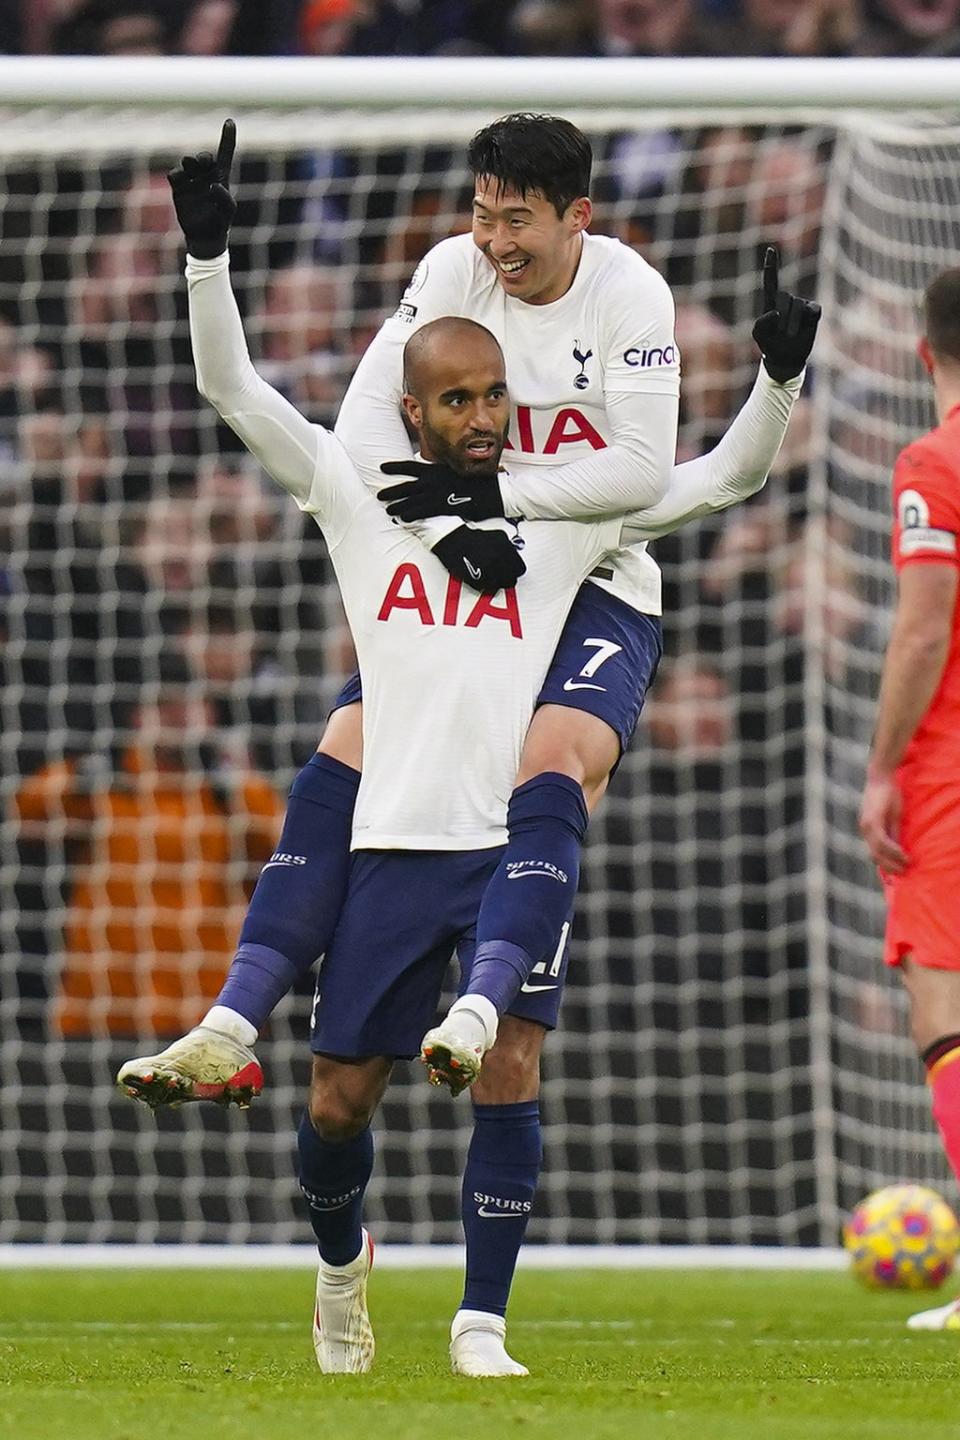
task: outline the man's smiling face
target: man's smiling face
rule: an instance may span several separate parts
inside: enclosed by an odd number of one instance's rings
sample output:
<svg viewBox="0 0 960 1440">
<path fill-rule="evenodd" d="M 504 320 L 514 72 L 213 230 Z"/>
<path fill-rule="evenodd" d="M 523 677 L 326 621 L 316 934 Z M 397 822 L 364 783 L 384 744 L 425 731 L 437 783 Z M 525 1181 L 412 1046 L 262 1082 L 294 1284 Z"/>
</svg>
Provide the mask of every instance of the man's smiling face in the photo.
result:
<svg viewBox="0 0 960 1440">
<path fill-rule="evenodd" d="M 472 227 L 473 240 L 492 266 L 505 293 L 531 304 L 546 304 L 560 298 L 570 287 L 579 261 L 582 232 L 591 218 L 591 202 L 585 197 L 573 201 L 561 215 L 540 192 L 528 190 L 524 196 L 512 187 L 503 187 L 492 177 L 477 176 L 475 184 Z"/>
</svg>

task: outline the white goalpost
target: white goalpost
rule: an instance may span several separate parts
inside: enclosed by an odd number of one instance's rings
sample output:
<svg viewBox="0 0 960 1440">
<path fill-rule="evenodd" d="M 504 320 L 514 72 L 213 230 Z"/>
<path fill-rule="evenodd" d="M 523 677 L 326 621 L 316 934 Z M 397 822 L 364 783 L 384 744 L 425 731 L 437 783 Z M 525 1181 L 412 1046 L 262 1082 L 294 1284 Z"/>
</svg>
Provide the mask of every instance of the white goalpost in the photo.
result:
<svg viewBox="0 0 960 1440">
<path fill-rule="evenodd" d="M 257 363 L 312 419 L 331 423 L 354 364 L 426 249 L 469 224 L 464 145 L 477 127 L 509 109 L 551 110 L 577 120 L 594 142 L 597 228 L 640 248 L 674 288 L 684 369 L 680 452 L 687 459 L 715 443 L 752 382 L 761 253 L 778 245 L 784 284 L 820 301 L 825 312 L 808 387 L 767 490 L 751 505 L 657 543 L 664 574 L 666 661 L 637 735 L 591 828 L 562 1027 L 547 1045 L 543 1102 L 547 1158 L 529 1239 L 558 1258 L 674 1256 L 755 1256 L 758 1264 L 835 1251 L 841 1215 L 869 1189 L 902 1179 L 934 1183 L 954 1202 L 896 981 L 881 966 L 881 898 L 855 826 L 890 601 L 889 480 L 896 451 L 931 423 L 930 397 L 913 350 L 924 283 L 960 257 L 960 63 L 953 61 L 98 61 L 0 60 L 0 842 L 0 1263 L 36 1262 L 35 1246 L 152 1246 L 202 1258 L 229 1245 L 297 1264 L 306 1232 L 293 1177 L 294 1128 L 307 1083 L 309 994 L 282 1001 L 262 1046 L 268 1089 L 246 1115 L 198 1107 L 154 1118 L 113 1091 L 116 1063 L 200 1012 L 209 986 L 201 944 L 179 950 L 166 1001 L 151 1003 L 116 963 L 116 1005 L 85 1002 L 84 973 L 111 965 L 183 853 L 196 894 L 177 877 L 169 910 L 235 925 L 252 874 L 234 798 L 251 772 L 282 794 L 314 747 L 351 657 L 323 540 L 235 448 L 193 389 L 179 243 L 163 174 L 184 150 L 213 148 L 227 113 L 238 125 L 233 272 Z M 381 1240 L 453 1256 L 469 1106 L 432 1093 L 414 1067 L 400 1067 L 380 1115 L 369 1219 Z M 138 815 L 112 851 L 118 813 L 128 814 L 136 702 L 161 688 L 174 658 L 189 671 L 209 727 L 187 735 L 183 784 L 210 797 L 222 843 L 210 891 L 211 851 Z"/>
</svg>

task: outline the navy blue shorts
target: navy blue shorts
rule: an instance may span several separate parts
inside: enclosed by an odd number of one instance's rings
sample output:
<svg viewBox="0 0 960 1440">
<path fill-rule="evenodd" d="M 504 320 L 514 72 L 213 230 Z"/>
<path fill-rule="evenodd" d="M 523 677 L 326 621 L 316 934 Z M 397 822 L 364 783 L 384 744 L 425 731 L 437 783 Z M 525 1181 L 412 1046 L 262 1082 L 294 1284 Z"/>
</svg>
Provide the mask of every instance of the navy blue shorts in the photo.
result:
<svg viewBox="0 0 960 1440">
<path fill-rule="evenodd" d="M 555 704 L 584 711 L 600 718 L 619 736 L 621 752 L 626 749 L 634 731 L 649 687 L 655 676 L 662 652 L 662 630 L 659 618 L 641 613 L 596 584 L 587 581 L 580 587 L 569 614 L 536 704 Z M 334 710 L 363 699 L 359 672 L 350 678 L 333 704 Z"/>
<path fill-rule="evenodd" d="M 329 951 L 320 965 L 311 1029 L 312 1052 L 351 1058 L 376 1055 L 410 1058 L 418 1054 L 423 1034 L 436 1022 L 439 1001 L 449 963 L 456 953 L 460 966 L 460 989 L 466 988 L 474 953 L 476 920 L 482 895 L 504 851 L 497 849 L 443 852 L 362 851 L 354 853 L 347 896 Z M 567 966 L 566 932 L 551 962 L 542 962 L 528 980 L 509 1013 L 553 1028 L 556 1024 Z"/>
<path fill-rule="evenodd" d="M 362 689 L 360 673 L 356 671 L 346 682 L 331 706 L 331 714 L 338 709 L 362 701 Z"/>
<path fill-rule="evenodd" d="M 658 617 L 643 614 L 591 581 L 581 585 L 569 614 L 536 704 L 554 704 L 585 711 L 604 721 L 619 736 L 621 752 L 626 749 L 634 732 L 648 690 L 654 679 L 662 653 L 662 627 Z"/>
</svg>

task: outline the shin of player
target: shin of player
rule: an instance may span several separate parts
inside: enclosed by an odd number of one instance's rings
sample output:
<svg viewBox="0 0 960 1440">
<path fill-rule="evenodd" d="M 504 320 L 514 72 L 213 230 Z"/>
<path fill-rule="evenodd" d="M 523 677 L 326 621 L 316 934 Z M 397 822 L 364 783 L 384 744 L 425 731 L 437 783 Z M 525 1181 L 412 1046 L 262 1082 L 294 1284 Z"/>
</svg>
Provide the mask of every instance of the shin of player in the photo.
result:
<svg viewBox="0 0 960 1440">
<path fill-rule="evenodd" d="M 883 882 L 887 901 L 885 962 L 898 968 L 910 998 L 912 1034 L 927 1071 L 934 1115 L 953 1174 L 960 1185 L 960 913 L 954 900 L 960 869 L 960 618 L 957 606 L 960 540 L 960 269 L 952 269 L 933 279 L 925 295 L 925 333 L 918 350 L 935 390 L 938 425 L 903 451 L 895 466 L 893 557 L 898 576 L 896 612 L 884 662 L 876 724 L 859 824 Z M 909 1323 L 916 1329 L 960 1328 L 960 1300 L 914 1316 Z"/>
<path fill-rule="evenodd" d="M 373 1056 L 346 1067 L 320 1055 L 314 1057 L 309 1100 L 298 1130 L 299 1181 L 320 1255 L 312 1338 L 318 1363 L 323 1373 L 364 1373 L 373 1363 L 375 1345 L 366 1305 L 366 1285 L 373 1261 L 373 1241 L 361 1225 L 364 1196 L 372 1172 L 374 1145 L 370 1122 L 390 1076 L 391 1061 Z"/>
<path fill-rule="evenodd" d="M 539 1104 L 540 1062 L 545 1037 L 557 1024 L 567 965 L 568 918 L 548 962 L 542 962 L 524 984 L 500 1024 L 497 1039 L 472 1090 L 474 1125 L 463 1177 L 461 1211 L 466 1253 L 464 1294 L 451 1328 L 451 1357 L 457 1373 L 510 1375 L 521 1373 L 505 1348 L 505 1318 L 516 1265 L 534 1204 L 542 1159 L 542 1136 Z"/>
</svg>

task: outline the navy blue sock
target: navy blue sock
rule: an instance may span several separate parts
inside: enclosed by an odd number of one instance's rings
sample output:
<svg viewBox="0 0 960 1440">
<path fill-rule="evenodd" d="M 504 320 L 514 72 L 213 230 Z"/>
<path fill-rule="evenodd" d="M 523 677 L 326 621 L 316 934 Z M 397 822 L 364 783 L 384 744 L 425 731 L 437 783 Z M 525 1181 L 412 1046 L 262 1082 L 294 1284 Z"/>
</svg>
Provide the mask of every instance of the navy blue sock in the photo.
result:
<svg viewBox="0 0 960 1440">
<path fill-rule="evenodd" d="M 341 1142 L 330 1142 L 319 1137 L 305 1111 L 298 1130 L 299 1184 L 308 1205 L 310 1219 L 322 1258 L 331 1265 L 346 1265 L 359 1255 L 362 1243 L 361 1223 L 363 1200 L 372 1170 L 374 1149 L 372 1131 L 367 1128 L 351 1139 Z"/>
<path fill-rule="evenodd" d="M 238 949 L 216 1003 L 238 1011 L 259 1031 L 280 999 L 326 950 L 342 909 L 351 863 L 350 846 L 353 812 L 361 773 L 330 757 L 315 753 L 295 778 L 291 789 L 281 835 L 274 853 L 261 872 L 242 927 Z"/>
<path fill-rule="evenodd" d="M 536 1190 L 542 1158 L 542 1142 L 538 1100 L 512 1104 L 474 1106 L 474 1130 L 467 1156 L 462 1189 L 462 1218 L 466 1244 L 466 1276 L 462 1307 L 504 1315 L 519 1253 Z"/>
<path fill-rule="evenodd" d="M 569 916 L 578 883 L 581 848 L 589 819 L 581 785 L 558 772 L 545 772 L 514 790 L 508 809 L 508 844 L 483 897 L 478 918 L 475 956 L 465 994 L 483 994 L 503 1014 L 536 964 L 553 953 L 565 919 Z"/>
</svg>

